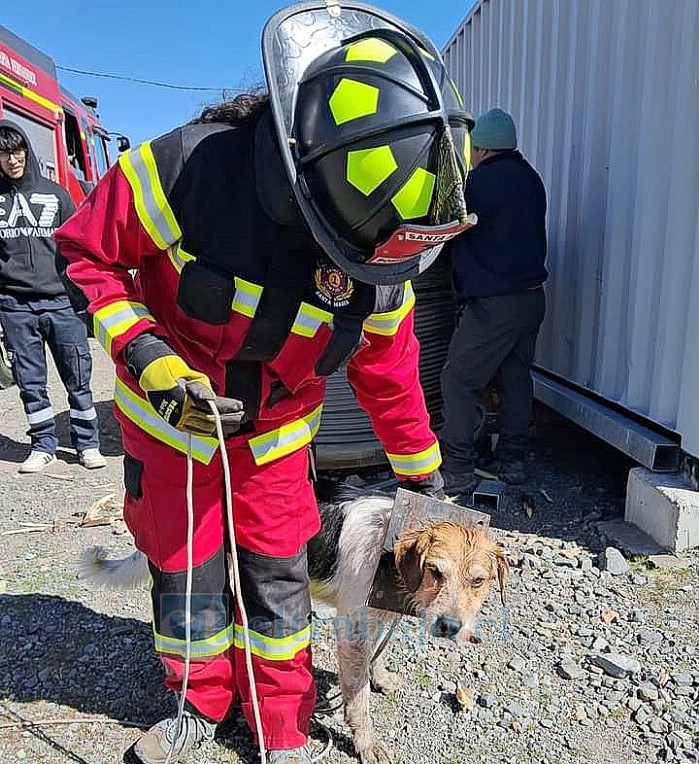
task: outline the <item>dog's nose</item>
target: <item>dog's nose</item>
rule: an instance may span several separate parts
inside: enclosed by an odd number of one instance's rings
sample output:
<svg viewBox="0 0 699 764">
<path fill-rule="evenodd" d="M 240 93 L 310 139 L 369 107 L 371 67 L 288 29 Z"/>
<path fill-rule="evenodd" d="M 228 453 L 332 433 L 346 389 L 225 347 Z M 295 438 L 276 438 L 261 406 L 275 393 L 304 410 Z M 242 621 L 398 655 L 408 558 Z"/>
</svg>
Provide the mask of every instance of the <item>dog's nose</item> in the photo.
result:
<svg viewBox="0 0 699 764">
<path fill-rule="evenodd" d="M 440 637 L 452 639 L 458 634 L 462 627 L 462 622 L 456 619 L 447 617 L 439 617 L 433 625 L 433 635 Z"/>
</svg>

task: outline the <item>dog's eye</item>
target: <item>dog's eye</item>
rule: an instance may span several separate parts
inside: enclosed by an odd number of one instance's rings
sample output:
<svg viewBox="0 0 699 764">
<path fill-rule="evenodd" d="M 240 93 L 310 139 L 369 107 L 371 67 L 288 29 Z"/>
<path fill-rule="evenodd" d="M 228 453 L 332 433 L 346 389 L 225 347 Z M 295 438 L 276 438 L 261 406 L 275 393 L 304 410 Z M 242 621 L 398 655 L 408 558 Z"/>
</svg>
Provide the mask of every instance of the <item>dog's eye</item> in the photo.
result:
<svg viewBox="0 0 699 764">
<path fill-rule="evenodd" d="M 427 568 L 436 581 L 442 581 L 444 577 L 442 571 L 434 565 L 428 565 Z"/>
<path fill-rule="evenodd" d="M 470 580 L 472 581 L 471 582 L 471 586 L 474 588 L 480 588 L 485 583 L 486 579 L 481 577 Z"/>
</svg>

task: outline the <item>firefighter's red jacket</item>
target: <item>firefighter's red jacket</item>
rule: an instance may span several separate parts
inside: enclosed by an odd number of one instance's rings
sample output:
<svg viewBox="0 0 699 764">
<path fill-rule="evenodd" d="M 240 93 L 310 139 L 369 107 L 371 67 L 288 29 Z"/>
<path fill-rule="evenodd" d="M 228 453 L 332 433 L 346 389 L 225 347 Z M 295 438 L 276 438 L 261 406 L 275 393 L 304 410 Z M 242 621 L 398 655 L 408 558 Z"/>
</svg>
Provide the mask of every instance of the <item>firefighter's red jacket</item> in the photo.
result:
<svg viewBox="0 0 699 764">
<path fill-rule="evenodd" d="M 117 366 L 116 415 L 181 452 L 186 448 L 185 436 L 158 417 L 125 365 L 123 352 L 128 343 L 144 331 L 161 336 L 195 369 L 206 373 L 219 393 L 242 400 L 253 422 L 245 436 L 258 466 L 308 445 L 319 428 L 327 375 L 346 363 L 349 381 L 383 445 L 397 477 L 419 479 L 435 471 L 441 462 L 437 440 L 431 430 L 418 373 L 419 346 L 413 331 L 414 294 L 409 282 L 396 287 L 377 287 L 356 282 L 332 264 L 301 226 L 278 225 L 265 211 L 255 171 L 255 128 L 191 124 L 122 155 L 72 218 L 56 232 L 67 285 L 75 306 L 85 309 L 95 335 Z M 194 458 L 208 464 L 217 446 L 213 439 L 194 438 Z"/>
</svg>

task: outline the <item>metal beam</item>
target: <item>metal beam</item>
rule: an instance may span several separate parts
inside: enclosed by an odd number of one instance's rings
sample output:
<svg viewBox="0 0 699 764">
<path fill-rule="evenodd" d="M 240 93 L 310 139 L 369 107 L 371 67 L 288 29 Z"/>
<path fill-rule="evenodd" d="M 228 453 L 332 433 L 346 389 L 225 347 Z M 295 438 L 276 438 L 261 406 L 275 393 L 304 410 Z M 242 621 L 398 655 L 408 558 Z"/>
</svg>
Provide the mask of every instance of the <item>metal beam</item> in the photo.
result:
<svg viewBox="0 0 699 764">
<path fill-rule="evenodd" d="M 640 464 L 655 472 L 672 472 L 678 469 L 680 454 L 679 444 L 617 412 L 609 407 L 538 372 L 533 371 L 534 395 L 536 399 L 624 453 Z"/>
</svg>

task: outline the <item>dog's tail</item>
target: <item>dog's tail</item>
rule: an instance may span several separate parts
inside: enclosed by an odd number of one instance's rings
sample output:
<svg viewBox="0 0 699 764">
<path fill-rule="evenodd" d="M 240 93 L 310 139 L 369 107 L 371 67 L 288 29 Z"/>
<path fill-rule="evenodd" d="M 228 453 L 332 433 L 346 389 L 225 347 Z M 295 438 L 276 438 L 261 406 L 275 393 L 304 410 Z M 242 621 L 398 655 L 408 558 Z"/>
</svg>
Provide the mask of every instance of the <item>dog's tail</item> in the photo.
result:
<svg viewBox="0 0 699 764">
<path fill-rule="evenodd" d="M 137 550 L 127 557 L 122 559 L 109 559 L 107 550 L 99 546 L 88 547 L 83 553 L 79 565 L 79 578 L 84 579 L 97 586 L 124 589 L 132 589 L 147 583 L 150 575 L 146 556 L 141 552 Z"/>
</svg>

